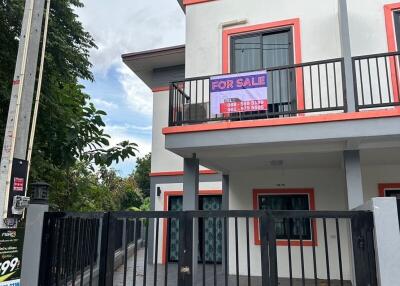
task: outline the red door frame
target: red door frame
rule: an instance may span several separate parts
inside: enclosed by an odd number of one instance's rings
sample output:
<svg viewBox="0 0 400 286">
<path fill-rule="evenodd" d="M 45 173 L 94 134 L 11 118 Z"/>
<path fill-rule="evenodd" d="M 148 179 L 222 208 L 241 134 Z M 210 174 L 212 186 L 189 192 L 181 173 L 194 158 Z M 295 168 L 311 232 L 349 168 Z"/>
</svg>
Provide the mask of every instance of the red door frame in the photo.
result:
<svg viewBox="0 0 400 286">
<path fill-rule="evenodd" d="M 167 252 L 167 247 L 166 242 L 167 244 L 167 238 L 168 226 L 167 219 L 163 219 L 163 228 L 162 249 L 162 264 L 166 264 L 167 260 L 166 254 Z M 163 198 L 164 202 L 163 211 L 168 211 L 169 206 L 168 204 L 170 196 L 181 197 L 183 196 L 183 191 L 165 191 L 164 194 Z M 223 195 L 223 191 L 221 190 L 200 190 L 199 193 L 200 196 L 210 196 Z"/>
</svg>

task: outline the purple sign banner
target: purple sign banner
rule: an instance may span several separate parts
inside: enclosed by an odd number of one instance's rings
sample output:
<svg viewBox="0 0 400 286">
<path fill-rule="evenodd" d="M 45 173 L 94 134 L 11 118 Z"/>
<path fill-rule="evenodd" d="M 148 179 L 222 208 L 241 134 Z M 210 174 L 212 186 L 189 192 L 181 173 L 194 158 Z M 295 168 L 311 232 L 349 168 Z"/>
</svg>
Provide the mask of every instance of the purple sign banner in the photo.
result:
<svg viewBox="0 0 400 286">
<path fill-rule="evenodd" d="M 211 116 L 228 115 L 232 113 L 264 110 L 268 110 L 267 89 L 268 91 L 267 71 L 257 71 L 255 72 L 250 72 L 226 75 L 215 76 L 210 78 L 210 90 L 211 112 Z"/>
</svg>

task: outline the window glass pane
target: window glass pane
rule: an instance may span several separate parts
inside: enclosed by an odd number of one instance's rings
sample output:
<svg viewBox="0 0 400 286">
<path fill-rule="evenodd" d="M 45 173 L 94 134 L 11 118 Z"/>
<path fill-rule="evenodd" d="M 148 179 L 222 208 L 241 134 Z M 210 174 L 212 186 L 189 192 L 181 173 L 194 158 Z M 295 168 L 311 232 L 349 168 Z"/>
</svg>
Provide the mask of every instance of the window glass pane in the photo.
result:
<svg viewBox="0 0 400 286">
<path fill-rule="evenodd" d="M 399 50 L 400 38 L 400 11 L 395 11 L 393 15 L 394 21 L 395 30 L 396 36 L 397 50 Z"/>
<path fill-rule="evenodd" d="M 289 31 L 270 34 L 265 34 L 262 39 L 263 43 L 263 68 L 270 68 L 289 65 L 291 62 L 290 57 L 292 53 L 292 46 Z M 276 104 L 289 102 L 289 89 L 291 88 L 289 80 L 291 71 L 287 70 L 281 70 L 277 71 L 269 72 L 269 90 L 268 99 L 270 103 L 274 103 Z M 279 112 L 288 111 L 288 105 L 277 105 L 274 111 Z"/>
<path fill-rule="evenodd" d="M 233 39 L 234 66 L 232 67 L 234 72 L 241 72 L 245 71 L 261 69 L 261 42 L 260 35 L 254 35 L 252 36 L 242 37 Z"/>
<path fill-rule="evenodd" d="M 263 47 L 263 68 L 269 68 L 281 66 L 288 65 L 290 64 L 290 60 L 289 56 L 291 52 L 291 45 L 289 37 L 289 31 L 285 31 L 280 33 L 268 34 L 263 35 L 262 39 Z"/>
<path fill-rule="evenodd" d="M 259 208 L 262 210 L 309 210 L 309 204 L 308 195 L 260 195 L 259 198 Z M 303 239 L 307 240 L 311 240 L 311 234 L 310 219 L 275 219 L 275 225 L 276 235 L 278 239 L 287 239 L 289 236 L 289 229 L 290 231 L 290 239 L 299 239 L 301 235 Z"/>
</svg>

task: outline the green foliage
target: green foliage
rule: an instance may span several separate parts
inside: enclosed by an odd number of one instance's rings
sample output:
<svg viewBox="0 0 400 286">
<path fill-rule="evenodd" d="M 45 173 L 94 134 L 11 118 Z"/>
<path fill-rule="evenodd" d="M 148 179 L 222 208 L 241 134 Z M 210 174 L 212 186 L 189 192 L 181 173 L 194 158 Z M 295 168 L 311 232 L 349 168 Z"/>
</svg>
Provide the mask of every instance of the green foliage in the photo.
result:
<svg viewBox="0 0 400 286">
<path fill-rule="evenodd" d="M 136 163 L 136 169 L 134 173 L 134 178 L 138 185 L 139 189 L 141 189 L 145 197 L 149 197 L 150 195 L 150 183 L 151 161 L 151 153 L 150 153 L 141 158 L 137 158 Z"/>
<path fill-rule="evenodd" d="M 103 182 L 104 169 L 112 164 L 136 155 L 137 145 L 128 141 L 121 142 L 116 147 L 110 147 L 109 140 L 110 136 L 104 132 L 105 124 L 103 120 L 107 113 L 97 109 L 90 101 L 90 96 L 84 93 L 84 87 L 78 82 L 82 80 L 94 80 L 90 70 L 89 51 L 96 46 L 92 37 L 83 27 L 73 9 L 84 5 L 78 0 L 52 0 L 44 76 L 32 162 L 30 181 L 47 181 L 51 186 L 50 201 L 53 208 L 61 210 L 110 210 L 120 208 L 125 186 L 117 183 L 123 179 L 114 178 L 113 182 L 117 188 Z M 2 147 L 17 52 L 23 12 L 25 0 L 0 0 L 0 149 Z M 99 174 L 93 171 L 100 168 Z"/>
</svg>

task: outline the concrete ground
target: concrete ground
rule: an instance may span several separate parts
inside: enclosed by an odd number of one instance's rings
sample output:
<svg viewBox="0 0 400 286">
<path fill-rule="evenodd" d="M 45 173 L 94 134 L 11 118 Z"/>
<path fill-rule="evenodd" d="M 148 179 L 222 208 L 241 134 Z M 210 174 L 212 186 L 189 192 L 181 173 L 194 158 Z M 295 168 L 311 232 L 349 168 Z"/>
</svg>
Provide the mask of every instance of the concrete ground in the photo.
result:
<svg viewBox="0 0 400 286">
<path fill-rule="evenodd" d="M 125 267 L 123 265 L 116 270 L 114 274 L 114 286 L 123 286 L 127 285 L 144 286 L 159 286 L 177 286 L 177 263 L 168 263 L 167 282 L 165 285 L 165 265 L 157 265 L 157 274 L 156 283 L 154 283 L 154 265 L 148 265 L 146 272 L 146 280 L 144 284 L 144 250 L 140 249 L 138 252 L 136 274 L 136 283 L 133 282 L 133 270 L 134 258 L 133 256 L 128 259 L 128 264 L 125 278 L 124 271 Z M 205 283 L 203 283 L 203 270 L 202 265 L 198 265 L 198 278 L 195 286 L 200 286 L 205 285 L 210 286 L 215 285 L 225 285 L 223 267 L 217 264 L 216 280 L 214 284 L 214 266 L 207 263 L 205 271 Z M 306 280 L 304 285 L 301 279 L 293 279 L 293 280 L 291 285 L 288 278 L 279 278 L 279 286 L 343 286 L 351 286 L 350 282 L 346 281 L 342 284 L 338 281 L 332 281 L 329 285 L 327 281 L 319 280 L 316 284 L 314 280 Z M 249 284 L 247 276 L 239 276 L 239 286 L 261 286 L 261 277 L 252 277 Z M 229 276 L 228 285 L 237 285 L 236 276 Z"/>
</svg>

